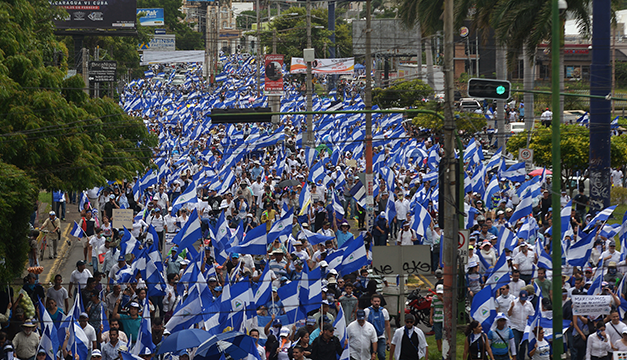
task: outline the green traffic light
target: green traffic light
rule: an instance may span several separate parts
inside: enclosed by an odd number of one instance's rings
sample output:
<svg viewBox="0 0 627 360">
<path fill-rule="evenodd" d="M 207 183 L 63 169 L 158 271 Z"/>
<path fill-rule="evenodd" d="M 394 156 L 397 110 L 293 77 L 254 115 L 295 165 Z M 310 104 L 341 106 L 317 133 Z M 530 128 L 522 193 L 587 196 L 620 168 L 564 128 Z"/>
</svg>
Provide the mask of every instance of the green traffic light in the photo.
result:
<svg viewBox="0 0 627 360">
<path fill-rule="evenodd" d="M 505 93 L 505 87 L 501 85 L 496 88 L 496 93 L 500 95 L 501 95 Z"/>
</svg>

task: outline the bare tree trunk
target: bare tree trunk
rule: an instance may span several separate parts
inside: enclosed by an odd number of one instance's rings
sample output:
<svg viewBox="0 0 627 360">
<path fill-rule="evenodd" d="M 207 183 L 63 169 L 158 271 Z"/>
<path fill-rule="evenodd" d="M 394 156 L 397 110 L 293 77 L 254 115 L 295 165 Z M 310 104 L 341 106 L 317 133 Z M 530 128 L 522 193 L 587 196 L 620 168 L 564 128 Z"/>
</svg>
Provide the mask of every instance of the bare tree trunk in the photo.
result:
<svg viewBox="0 0 627 360">
<path fill-rule="evenodd" d="M 431 43 L 431 37 L 426 37 L 425 40 L 426 66 L 427 64 L 427 81 L 429 86 L 433 89 L 435 89 L 434 79 L 433 64 L 433 51 Z"/>
<path fill-rule="evenodd" d="M 524 91 L 533 90 L 534 86 L 534 76 L 533 69 L 534 71 L 535 53 L 535 47 L 533 50 L 534 58 L 529 58 L 528 54 L 531 53 L 527 47 L 524 52 Z M 528 132 L 533 129 L 534 119 L 534 94 L 530 93 L 524 93 L 524 99 L 525 131 Z"/>
</svg>

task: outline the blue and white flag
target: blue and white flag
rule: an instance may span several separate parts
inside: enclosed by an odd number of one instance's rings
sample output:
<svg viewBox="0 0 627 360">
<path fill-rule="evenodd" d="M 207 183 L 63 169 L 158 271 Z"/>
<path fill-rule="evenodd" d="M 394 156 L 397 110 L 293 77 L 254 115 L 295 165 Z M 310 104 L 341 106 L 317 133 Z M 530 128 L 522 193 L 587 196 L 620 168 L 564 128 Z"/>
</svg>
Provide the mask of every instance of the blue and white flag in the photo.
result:
<svg viewBox="0 0 627 360">
<path fill-rule="evenodd" d="M 299 291 L 300 289 L 298 281 L 292 281 L 282 286 L 278 289 L 277 293 L 283 304 L 284 309 L 286 317 L 289 319 L 289 324 L 284 324 L 284 326 L 295 323 L 297 321 L 302 318 L 304 318 L 304 314 L 299 313 Z"/>
<path fill-rule="evenodd" d="M 78 238 L 82 238 L 84 236 L 84 232 L 82 228 L 74 221 L 74 224 L 72 229 L 70 233 L 70 235 Z"/>
<path fill-rule="evenodd" d="M 497 237 L 496 250 L 499 256 L 505 253 L 504 250 L 507 249 L 512 250 L 516 247 L 517 243 L 517 239 L 514 233 L 505 226 L 501 226 Z"/>
<path fill-rule="evenodd" d="M 498 178 L 497 176 L 493 176 L 485 190 L 485 193 L 483 197 L 483 201 L 486 206 L 487 209 L 491 209 L 495 208 L 498 204 L 494 204 L 492 203 L 492 199 L 495 194 L 500 191 L 499 182 L 498 183 Z"/>
<path fill-rule="evenodd" d="M 538 259 L 537 267 L 542 268 L 549 270 L 552 270 L 552 260 L 551 258 L 544 249 L 543 245 L 539 237 L 536 241 L 535 247 L 534 249 Z"/>
<path fill-rule="evenodd" d="M 604 271 L 603 263 L 603 259 L 599 259 L 599 264 L 596 269 L 594 274 L 593 277 L 592 285 L 590 286 L 588 290 L 587 295 L 600 295 L 602 291 L 602 286 Z"/>
<path fill-rule="evenodd" d="M 412 223 L 411 228 L 415 230 L 418 235 L 424 237 L 429 229 L 432 221 L 432 218 L 427 209 L 418 203 L 414 209 L 414 215 L 412 219 Z"/>
<path fill-rule="evenodd" d="M 334 328 L 334 334 L 340 341 L 343 351 L 338 360 L 350 360 L 350 353 L 346 327 L 347 327 L 346 320 L 343 309 L 340 304 L 337 315 L 333 324 Z"/>
<path fill-rule="evenodd" d="M 183 227 L 176 235 L 171 241 L 179 246 L 179 251 L 182 251 L 184 249 L 193 249 L 196 242 L 202 238 L 201 224 L 196 209 L 194 209 L 190 215 L 187 221 Z"/>
<path fill-rule="evenodd" d="M 488 172 L 492 170 L 494 168 L 498 168 L 501 163 L 502 151 L 502 147 L 500 147 L 495 154 L 491 157 L 486 166 L 486 171 Z"/>
<path fill-rule="evenodd" d="M 522 198 L 520 202 L 516 207 L 516 208 L 509 220 L 509 223 L 513 225 L 518 220 L 532 214 L 532 204 L 533 200 L 529 195 L 528 197 Z"/>
<path fill-rule="evenodd" d="M 177 213 L 179 209 L 183 207 L 184 205 L 189 204 L 197 203 L 198 199 L 197 196 L 196 185 L 193 180 L 187 187 L 183 193 L 178 197 L 177 197 L 172 206 L 171 216 L 173 216 Z"/>
<path fill-rule="evenodd" d="M 608 220 L 612 213 L 616 208 L 618 206 L 614 205 L 607 208 L 598 213 L 588 224 L 584 229 L 585 230 L 582 231 L 587 232 L 593 228 L 596 224 L 598 222 L 604 222 Z"/>
<path fill-rule="evenodd" d="M 140 246 L 140 242 L 132 235 L 130 231 L 124 227 L 124 233 L 121 239 L 120 244 L 120 250 L 122 255 L 126 255 L 131 253 L 135 255 L 135 257 L 139 257 L 141 253 Z"/>
<path fill-rule="evenodd" d="M 301 279 L 300 278 L 299 284 L 301 311 L 305 314 L 319 308 L 322 301 L 322 285 L 320 280 L 321 278 L 321 271 L 320 266 L 308 271 L 308 266 L 304 266 Z"/>
<path fill-rule="evenodd" d="M 585 266 L 589 259 L 591 254 L 592 249 L 594 245 L 594 238 L 595 232 L 586 235 L 585 232 L 582 237 L 566 251 L 566 259 L 568 264 L 572 266 L 576 266 L 581 267 Z"/>
<path fill-rule="evenodd" d="M 268 231 L 267 239 L 268 243 L 272 243 L 274 240 L 283 236 L 286 236 L 292 233 L 293 217 L 294 208 L 290 208 L 279 220 L 274 222 L 269 232 Z"/>
<path fill-rule="evenodd" d="M 46 360 L 56 360 L 56 352 L 59 347 L 59 341 L 57 333 L 57 329 L 50 315 L 42 303 L 40 298 L 38 304 L 39 312 L 40 330 L 42 335 L 39 344 L 38 349 L 44 349 L 46 352 Z"/>
<path fill-rule="evenodd" d="M 180 305 L 176 307 L 172 316 L 166 324 L 166 329 L 172 333 L 182 330 L 190 328 L 203 320 L 204 306 L 197 287 L 192 287 L 189 295 Z"/>
<path fill-rule="evenodd" d="M 525 162 L 521 162 L 511 166 L 506 170 L 501 172 L 500 177 L 501 179 L 505 179 L 509 180 L 513 182 L 521 182 L 521 183 L 525 181 L 526 172 L 525 167 Z"/>
<path fill-rule="evenodd" d="M 131 350 L 131 353 L 135 355 L 139 355 L 141 351 L 147 348 L 154 352 L 156 346 L 154 344 L 152 340 L 152 333 L 149 302 L 147 298 L 144 299 L 142 318 L 141 319 L 139 331 L 135 345 Z"/>
<path fill-rule="evenodd" d="M 266 224 L 264 223 L 249 231 L 245 236 L 244 240 L 240 245 L 232 247 L 227 251 L 230 253 L 236 253 L 256 255 L 267 255 L 267 243 Z"/>
<path fill-rule="evenodd" d="M 340 215 L 343 217 L 345 216 L 345 212 L 342 204 L 340 200 L 339 199 L 338 194 L 335 192 L 333 192 L 333 199 L 332 206 L 335 213 Z"/>
<path fill-rule="evenodd" d="M 627 254 L 627 211 L 623 217 L 621 227 L 618 234 L 620 242 L 621 250 L 622 254 Z"/>
<path fill-rule="evenodd" d="M 343 255 L 341 266 L 342 274 L 346 275 L 351 273 L 357 271 L 364 266 L 368 265 L 368 256 L 364 242 L 363 236 L 359 235 L 357 238 L 353 238 L 347 241 L 343 246 L 346 245 Z"/>
<path fill-rule="evenodd" d="M 472 319 L 477 321 L 482 324 L 482 327 L 489 328 L 493 322 L 496 315 L 496 310 L 492 288 L 489 286 L 487 286 L 473 296 L 470 314 Z"/>
<path fill-rule="evenodd" d="M 509 266 L 506 259 L 507 257 L 505 253 L 502 253 L 499 257 L 495 266 L 487 271 L 485 275 L 486 279 L 485 286 L 491 288 L 493 297 L 496 297 L 497 292 L 499 288 L 508 283 L 509 283 L 510 279 Z"/>
<path fill-rule="evenodd" d="M 256 309 L 263 305 L 265 305 L 270 298 L 272 291 L 272 276 L 273 272 L 269 271 L 269 266 L 265 266 L 264 270 L 259 279 L 257 287 L 254 292 L 254 302 L 256 305 Z"/>
</svg>

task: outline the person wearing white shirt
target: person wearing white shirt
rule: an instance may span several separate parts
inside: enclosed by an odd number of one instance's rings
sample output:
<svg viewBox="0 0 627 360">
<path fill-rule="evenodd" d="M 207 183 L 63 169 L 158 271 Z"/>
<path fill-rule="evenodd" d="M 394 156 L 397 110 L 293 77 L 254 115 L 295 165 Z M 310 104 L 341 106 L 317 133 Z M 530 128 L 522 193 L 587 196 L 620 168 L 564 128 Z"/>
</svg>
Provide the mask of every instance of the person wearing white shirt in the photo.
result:
<svg viewBox="0 0 627 360">
<path fill-rule="evenodd" d="M 88 323 L 88 317 L 87 313 L 82 312 L 79 317 L 79 324 L 83 330 L 88 340 L 88 348 L 90 352 L 93 349 L 97 349 L 97 338 L 95 329 Z"/>
<path fill-rule="evenodd" d="M 418 240 L 417 236 L 414 230 L 410 228 L 410 223 L 406 221 L 403 225 L 402 229 L 398 232 L 397 239 L 397 244 L 400 245 L 414 245 L 414 242 Z"/>
<path fill-rule="evenodd" d="M 144 220 L 140 219 L 140 220 L 134 222 L 132 227 L 131 234 L 136 238 L 138 238 L 141 234 L 143 230 L 143 229 L 148 227 L 148 225 Z"/>
<path fill-rule="evenodd" d="M 389 351 L 390 355 L 389 359 L 392 360 L 392 354 L 398 360 L 406 360 L 414 358 L 415 355 L 411 357 L 407 357 L 406 353 L 417 352 L 418 354 L 417 358 L 420 359 L 424 357 L 425 360 L 428 360 L 428 345 L 424 334 L 421 330 L 414 326 L 415 320 L 414 316 L 408 313 L 405 317 L 405 326 L 397 329 L 393 335 Z"/>
<path fill-rule="evenodd" d="M 169 200 L 168 196 L 165 192 L 165 187 L 160 185 L 159 189 L 159 193 L 158 191 L 153 197 L 153 201 L 156 200 L 159 207 L 164 210 L 168 208 L 169 204 Z"/>
<path fill-rule="evenodd" d="M 259 337 L 259 330 L 255 329 L 251 329 L 249 333 L 250 336 L 255 339 L 255 344 L 261 360 L 266 360 L 266 353 L 265 348 L 258 343 Z"/>
<path fill-rule="evenodd" d="M 377 353 L 377 344 L 378 340 L 376 331 L 373 325 L 366 321 L 365 312 L 364 310 L 359 310 L 355 313 L 357 319 L 349 324 L 346 329 L 347 335 L 349 342 L 351 359 L 360 360 L 374 360 Z M 372 354 L 370 350 L 371 346 L 373 349 Z"/>
<path fill-rule="evenodd" d="M 510 288 L 508 284 L 507 284 L 500 288 L 500 296 L 497 297 L 496 302 L 496 309 L 497 313 L 506 313 L 509 309 L 511 307 L 511 303 L 516 300 L 515 299 L 514 295 L 510 295 Z"/>
<path fill-rule="evenodd" d="M 610 321 L 606 323 L 606 333 L 609 338 L 610 344 L 614 344 L 617 341 L 621 341 L 623 332 L 627 329 L 627 325 L 620 321 L 619 314 L 617 310 L 612 310 L 609 315 Z"/>
<path fill-rule="evenodd" d="M 171 207 L 169 208 L 168 209 L 168 213 L 164 216 L 165 228 L 167 232 L 168 233 L 173 234 L 177 232 L 179 230 L 176 224 L 177 220 L 176 216 L 171 216 L 172 207 Z"/>
<path fill-rule="evenodd" d="M 520 246 L 520 251 L 513 259 L 514 268 L 520 272 L 520 278 L 524 280 L 526 283 L 530 283 L 534 267 L 534 265 L 537 261 L 537 255 L 533 252 L 528 250 L 526 242 L 522 242 Z"/>
<path fill-rule="evenodd" d="M 510 283 L 508 284 L 510 289 L 510 294 L 517 294 L 527 285 L 525 281 L 521 279 L 520 278 L 520 273 L 518 270 L 514 269 L 512 272 L 512 277 Z"/>
<path fill-rule="evenodd" d="M 474 253 L 474 246 L 470 245 L 469 245 L 468 249 L 469 252 L 468 257 L 469 257 L 468 261 L 465 266 L 465 270 L 467 274 L 468 271 L 468 264 L 474 262 L 478 264 L 480 263 L 480 261 L 478 255 Z"/>
<path fill-rule="evenodd" d="M 603 261 L 603 267 L 607 269 L 609 262 L 613 261 L 617 263 L 621 261 L 620 257 L 621 255 L 620 253 L 616 251 L 616 246 L 614 240 L 609 243 L 608 249 L 601 254 L 601 258 Z"/>
<path fill-rule="evenodd" d="M 602 320 L 597 323 L 597 329 L 596 333 L 589 334 L 587 341 L 586 353 L 585 360 L 601 359 L 605 359 L 612 350 L 612 348 L 606 332 L 606 327 Z"/>
<path fill-rule="evenodd" d="M 571 199 L 566 190 L 562 190 L 560 198 L 560 204 L 562 208 L 566 206 Z"/>
<path fill-rule="evenodd" d="M 623 172 L 617 169 L 613 169 L 611 173 L 612 182 L 613 186 L 618 187 L 622 187 L 623 185 Z"/>
<path fill-rule="evenodd" d="M 531 303 L 527 301 L 528 295 L 527 291 L 524 290 L 520 291 L 518 299 L 511 304 L 508 312 L 508 316 L 515 339 L 515 343 L 518 344 L 517 354 L 518 360 L 525 360 L 525 349 L 526 343 L 522 343 L 522 339 L 527 322 L 529 316 L 533 315 L 535 311 Z"/>
<path fill-rule="evenodd" d="M 402 227 L 403 222 L 407 221 L 407 215 L 409 211 L 410 203 L 404 196 L 402 192 L 398 194 L 398 198 L 395 202 L 395 207 L 397 215 L 395 219 L 393 220 L 392 225 L 391 233 L 396 235 L 397 231 Z"/>
</svg>

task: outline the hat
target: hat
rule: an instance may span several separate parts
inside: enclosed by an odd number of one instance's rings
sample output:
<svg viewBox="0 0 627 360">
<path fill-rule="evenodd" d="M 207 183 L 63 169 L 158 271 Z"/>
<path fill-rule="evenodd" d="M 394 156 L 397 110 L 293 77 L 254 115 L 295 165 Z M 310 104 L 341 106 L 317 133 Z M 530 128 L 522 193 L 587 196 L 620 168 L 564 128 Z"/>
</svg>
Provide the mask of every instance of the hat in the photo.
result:
<svg viewBox="0 0 627 360">
<path fill-rule="evenodd" d="M 8 351 L 13 351 L 13 347 L 12 344 L 9 344 L 5 345 L 3 349 L 5 352 Z"/>
<path fill-rule="evenodd" d="M 272 254 L 273 255 L 284 255 L 283 251 L 282 251 L 278 249 L 277 249 L 273 251 Z"/>
<path fill-rule="evenodd" d="M 118 349 L 120 351 L 128 351 L 128 347 L 125 345 L 123 344 L 122 343 Z"/>
<path fill-rule="evenodd" d="M 152 355 L 153 353 L 151 349 L 149 347 L 145 347 L 141 352 L 139 355 Z"/>
<path fill-rule="evenodd" d="M 333 269 L 332 268 L 329 272 L 329 273 L 334 275 L 338 275 L 338 274 L 337 270 Z"/>
<path fill-rule="evenodd" d="M 137 308 L 141 308 L 140 307 L 139 303 L 138 303 L 134 301 L 130 303 L 129 307 Z"/>
<path fill-rule="evenodd" d="M 324 299 L 326 300 L 322 300 L 322 304 L 325 305 L 329 305 L 329 304 L 328 300 Z"/>
<path fill-rule="evenodd" d="M 320 263 L 320 267 L 328 267 L 328 263 L 324 260 L 323 259 Z"/>
<path fill-rule="evenodd" d="M 328 280 L 328 284 L 337 284 L 337 280 L 333 277 L 332 277 Z"/>
<path fill-rule="evenodd" d="M 36 353 L 39 354 L 47 354 L 46 350 L 43 348 L 39 348 L 38 352 Z"/>
<path fill-rule="evenodd" d="M 439 269 L 435 270 L 435 276 L 437 277 L 441 277 L 443 276 L 443 272 L 442 269 Z"/>
<path fill-rule="evenodd" d="M 309 227 L 308 223 L 303 223 L 302 222 L 301 227 L 305 228 L 309 228 Z"/>
<path fill-rule="evenodd" d="M 436 293 L 439 294 L 443 294 L 444 287 L 443 284 L 438 284 L 436 287 Z"/>
<path fill-rule="evenodd" d="M 80 265 L 85 265 L 85 261 L 81 260 L 79 260 L 78 262 L 77 260 L 76 267 L 82 266 Z"/>
<path fill-rule="evenodd" d="M 232 253 L 231 256 L 231 258 L 238 258 L 240 257 L 239 253 Z"/>
<path fill-rule="evenodd" d="M 101 351 L 97 349 L 94 349 L 92 352 L 91 357 L 102 357 Z"/>
<path fill-rule="evenodd" d="M 478 263 L 475 261 L 470 261 L 468 265 L 468 268 L 472 268 L 478 266 Z"/>
<path fill-rule="evenodd" d="M 212 276 L 208 278 L 208 282 L 217 281 L 217 278 L 214 276 Z"/>
<path fill-rule="evenodd" d="M 608 267 L 616 267 L 617 265 L 615 261 L 611 261 L 608 263 Z"/>
<path fill-rule="evenodd" d="M 380 212 L 379 216 L 385 219 L 386 217 L 386 216 L 385 212 L 381 211 L 383 212 Z"/>
<path fill-rule="evenodd" d="M 182 265 L 187 265 L 191 262 L 187 259 L 184 259 L 179 263 Z"/>
<path fill-rule="evenodd" d="M 272 324 L 273 328 L 275 326 L 282 326 L 282 323 L 280 319 L 279 318 L 275 318 L 275 319 Z"/>
<path fill-rule="evenodd" d="M 361 309 L 356 312 L 356 319 L 359 320 L 364 320 L 366 316 L 364 310 Z"/>
<path fill-rule="evenodd" d="M 36 327 L 36 323 L 32 319 L 28 319 L 21 325 L 24 327 L 29 327 L 33 328 Z"/>
<path fill-rule="evenodd" d="M 214 289 L 214 291 L 218 292 L 222 292 L 223 290 L 222 286 L 216 286 Z"/>
<path fill-rule="evenodd" d="M 506 256 L 506 261 L 512 260 L 512 257 L 510 256 Z"/>
<path fill-rule="evenodd" d="M 316 321 L 314 317 L 308 317 L 306 321 L 306 325 L 315 325 L 316 323 Z M 626 330 L 627 328 L 627 327 L 625 328 Z"/>
<path fill-rule="evenodd" d="M 610 247 L 615 247 L 616 245 L 614 241 L 610 241 L 609 244 Z"/>
<path fill-rule="evenodd" d="M 323 331 L 333 331 L 335 330 L 334 326 L 329 323 L 324 323 L 323 327 Z"/>
<path fill-rule="evenodd" d="M 526 301 L 528 297 L 528 292 L 525 290 L 521 290 L 519 294 L 520 301 L 521 300 Z"/>
<path fill-rule="evenodd" d="M 302 246 L 302 242 L 298 240 L 294 242 L 293 245 L 296 246 Z"/>
<path fill-rule="evenodd" d="M 469 250 L 474 250 L 474 246 L 470 245 L 468 247 Z"/>
<path fill-rule="evenodd" d="M 163 335 L 170 335 L 171 334 L 169 330 L 167 329 L 165 329 L 163 333 Z"/>
<path fill-rule="evenodd" d="M 411 226 L 410 225 L 409 221 L 406 221 L 403 223 L 403 227 L 407 226 Z"/>
<path fill-rule="evenodd" d="M 285 327 L 282 327 L 280 331 L 280 336 L 288 337 L 290 333 L 290 332 L 289 328 Z"/>
<path fill-rule="evenodd" d="M 118 261 L 126 261 L 125 255 L 122 255 L 122 254 L 118 257 Z"/>
<path fill-rule="evenodd" d="M 272 288 L 272 292 L 277 292 L 278 291 L 278 287 L 273 286 Z"/>
<path fill-rule="evenodd" d="M 495 320 L 499 321 L 497 320 L 507 320 L 507 317 L 502 313 L 498 313 L 495 319 Z"/>
<path fill-rule="evenodd" d="M 347 221 L 343 221 L 341 224 L 341 226 L 348 226 L 350 229 L 350 226 L 348 222 Z"/>
<path fill-rule="evenodd" d="M 178 252 L 178 246 L 173 246 L 171 249 L 172 252 Z"/>
<path fill-rule="evenodd" d="M 50 211 L 49 214 L 49 216 L 55 216 L 56 215 L 55 211 Z"/>
<path fill-rule="evenodd" d="M 479 215 L 477 218 L 477 221 L 485 221 L 485 217 L 483 215 Z"/>
<path fill-rule="evenodd" d="M 482 247 L 486 246 L 487 245 L 491 246 L 492 245 L 490 241 L 486 239 L 487 240 L 483 240 L 481 246 Z"/>
<path fill-rule="evenodd" d="M 88 314 L 86 312 L 82 312 L 81 314 L 80 312 L 79 318 L 89 318 Z"/>
</svg>

